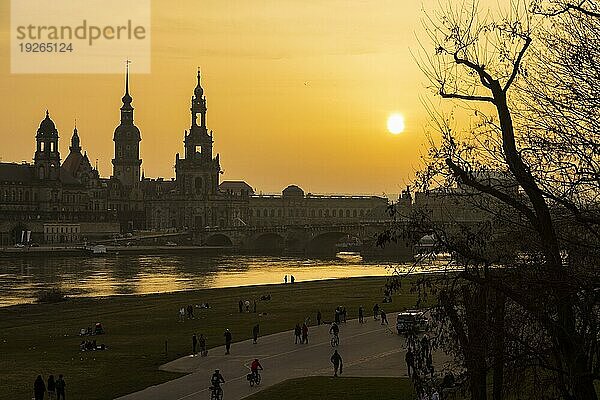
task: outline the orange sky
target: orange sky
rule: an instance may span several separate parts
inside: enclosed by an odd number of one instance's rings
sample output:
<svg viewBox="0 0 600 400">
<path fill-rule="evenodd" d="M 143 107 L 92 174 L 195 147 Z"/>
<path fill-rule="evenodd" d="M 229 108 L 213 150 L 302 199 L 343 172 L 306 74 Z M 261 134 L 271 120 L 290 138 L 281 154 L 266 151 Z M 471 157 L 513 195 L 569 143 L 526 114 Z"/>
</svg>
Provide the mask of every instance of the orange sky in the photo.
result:
<svg viewBox="0 0 600 400">
<path fill-rule="evenodd" d="M 233 1 L 211 0 L 180 0 L 175 1 L 152 1 L 152 74 L 136 74 L 133 60 L 131 85 L 136 124 L 142 131 L 141 156 L 146 177 L 172 177 L 175 152 L 182 152 L 183 131 L 189 128 L 189 104 L 195 83 L 196 66 L 201 66 L 208 105 L 208 127 L 214 130 L 215 151 L 220 153 L 224 179 L 244 179 L 259 192 L 277 192 L 292 182 L 313 193 L 398 193 L 419 166 L 419 153 L 424 153 L 426 114 L 420 98 L 432 98 L 425 86 L 425 79 L 409 53 L 420 50 L 415 35 L 420 28 L 422 2 L 393 0 L 367 1 L 329 0 L 288 1 L 272 0 Z M 113 131 L 118 124 L 123 86 L 123 75 L 11 75 L 9 59 L 9 6 L 5 0 L 0 3 L 0 118 L 2 125 L 0 156 L 4 161 L 32 160 L 35 132 L 47 107 L 61 134 L 60 148 L 63 159 L 67 155 L 74 117 L 77 121 L 82 145 L 93 161 L 98 157 L 101 175 L 108 176 L 112 173 Z M 386 131 L 386 118 L 394 112 L 405 114 L 406 133 L 395 136 Z"/>
</svg>

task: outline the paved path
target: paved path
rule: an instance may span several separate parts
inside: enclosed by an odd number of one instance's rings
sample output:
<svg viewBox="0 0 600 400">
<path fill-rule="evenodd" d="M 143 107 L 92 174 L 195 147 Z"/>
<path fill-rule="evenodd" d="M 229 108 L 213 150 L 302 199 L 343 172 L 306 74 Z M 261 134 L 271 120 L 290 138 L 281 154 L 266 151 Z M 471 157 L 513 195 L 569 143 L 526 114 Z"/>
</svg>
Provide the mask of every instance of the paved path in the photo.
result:
<svg viewBox="0 0 600 400">
<path fill-rule="evenodd" d="M 161 366 L 160 370 L 190 373 L 182 377 L 120 398 L 120 400 L 184 400 L 209 399 L 210 378 L 215 368 L 219 368 L 226 381 L 223 387 L 225 400 L 241 399 L 265 388 L 291 378 L 319 375 L 333 375 L 333 370 L 329 359 L 333 351 L 330 345 L 329 326 L 322 325 L 309 327 L 309 344 L 294 344 L 293 331 L 279 333 L 259 338 L 258 343 L 254 344 L 249 340 L 232 344 L 231 355 L 224 355 L 224 346 L 211 349 L 207 357 L 189 356 L 181 358 Z M 361 325 L 356 319 L 341 325 L 339 352 L 344 362 L 344 376 L 362 376 L 397 377 L 406 375 L 406 367 L 404 362 L 405 348 L 405 339 L 396 334 L 393 325 L 388 328 L 370 317 Z M 265 369 L 262 373 L 262 381 L 260 386 L 251 388 L 246 379 L 250 363 L 254 358 L 258 358 Z M 388 319 L 394 322 L 396 313 L 388 313 Z"/>
</svg>

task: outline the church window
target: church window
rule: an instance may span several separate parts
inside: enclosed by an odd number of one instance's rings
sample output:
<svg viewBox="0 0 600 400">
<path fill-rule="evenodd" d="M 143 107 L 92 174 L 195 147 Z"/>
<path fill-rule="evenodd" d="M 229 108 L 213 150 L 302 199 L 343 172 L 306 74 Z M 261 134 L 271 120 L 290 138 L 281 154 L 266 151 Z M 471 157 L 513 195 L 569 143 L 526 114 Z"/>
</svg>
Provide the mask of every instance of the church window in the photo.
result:
<svg viewBox="0 0 600 400">
<path fill-rule="evenodd" d="M 351 216 L 351 212 L 348 208 L 346 211 L 346 217 L 350 217 Z"/>
<path fill-rule="evenodd" d="M 39 142 L 39 150 L 42 152 L 44 152 L 45 144 L 45 142 Z"/>
<path fill-rule="evenodd" d="M 318 214 L 319 217 L 322 217 L 323 215 L 323 210 L 319 209 Z"/>
<path fill-rule="evenodd" d="M 329 212 L 330 214 L 329 209 L 326 209 L 325 212 L 325 216 L 328 217 L 329 217 Z"/>
<path fill-rule="evenodd" d="M 43 166 L 40 166 L 39 169 L 38 173 L 39 175 L 39 179 L 44 179 L 45 177 L 45 170 Z"/>
<path fill-rule="evenodd" d="M 360 212 L 360 216 L 363 217 L 365 213 L 364 209 L 361 209 Z"/>
<path fill-rule="evenodd" d="M 357 211 L 355 208 L 353 211 L 353 217 L 357 217 Z"/>
<path fill-rule="evenodd" d="M 335 208 L 332 212 L 332 216 L 335 217 L 337 216 L 337 211 Z"/>
<path fill-rule="evenodd" d="M 341 208 L 339 211 L 339 217 L 343 217 L 344 216 L 344 212 Z"/>
<path fill-rule="evenodd" d="M 276 210 L 272 209 L 270 211 L 270 217 L 274 217 L 275 215 L 275 211 Z"/>
</svg>

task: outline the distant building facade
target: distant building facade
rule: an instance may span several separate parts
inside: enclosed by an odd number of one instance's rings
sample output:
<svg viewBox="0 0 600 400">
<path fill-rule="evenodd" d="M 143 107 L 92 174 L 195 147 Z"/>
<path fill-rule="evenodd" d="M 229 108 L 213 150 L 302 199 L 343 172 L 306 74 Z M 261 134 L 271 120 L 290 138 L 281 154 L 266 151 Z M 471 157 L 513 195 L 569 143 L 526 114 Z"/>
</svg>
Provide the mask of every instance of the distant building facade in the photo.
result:
<svg viewBox="0 0 600 400">
<path fill-rule="evenodd" d="M 59 150 L 59 132 L 47 111 L 35 135 L 36 143 L 33 163 L 0 163 L 0 246 L 18 243 L 75 243 L 110 238 L 120 233 L 142 230 L 199 230 L 208 227 L 263 226 L 307 224 L 351 223 L 366 219 L 387 206 L 387 199 L 375 196 L 330 196 L 307 194 L 298 186 L 292 185 L 284 189 L 281 195 L 257 195 L 249 184 L 242 181 L 220 181 L 221 170 L 219 154 L 213 155 L 213 133 L 206 125 L 207 103 L 199 72 L 191 100 L 189 129 L 184 132 L 184 152 L 175 156 L 175 177 L 170 179 L 152 179 L 145 177 L 141 169 L 140 143 L 143 135 L 134 122 L 134 111 L 127 70 L 119 124 L 113 133 L 114 152 L 112 177 L 104 178 L 90 162 L 87 152 L 83 152 L 77 126 L 73 132 L 68 156 L 62 162 Z"/>
</svg>

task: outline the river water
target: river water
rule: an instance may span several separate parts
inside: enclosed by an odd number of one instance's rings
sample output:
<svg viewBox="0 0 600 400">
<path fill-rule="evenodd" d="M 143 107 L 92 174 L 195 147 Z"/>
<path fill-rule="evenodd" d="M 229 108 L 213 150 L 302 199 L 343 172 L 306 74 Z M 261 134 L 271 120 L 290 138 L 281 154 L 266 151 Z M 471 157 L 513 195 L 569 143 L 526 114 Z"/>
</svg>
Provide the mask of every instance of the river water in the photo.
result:
<svg viewBox="0 0 600 400">
<path fill-rule="evenodd" d="M 166 292 L 195 289 L 282 283 L 285 275 L 293 274 L 297 281 L 331 279 L 366 276 L 390 276 L 392 264 L 363 260 L 358 254 L 348 253 L 325 259 L 292 257 L 227 255 L 223 256 L 174 255 L 144 256 L 139 255 L 103 257 L 53 257 L 49 258 L 37 257 L 22 259 L 0 259 L 0 307 L 33 302 L 39 291 L 58 286 L 70 296 L 90 296 L 95 297 Z M 392 265 L 401 269 L 408 269 L 410 264 Z"/>
</svg>

